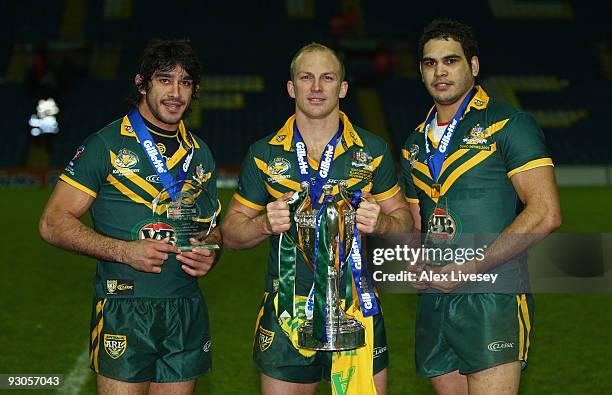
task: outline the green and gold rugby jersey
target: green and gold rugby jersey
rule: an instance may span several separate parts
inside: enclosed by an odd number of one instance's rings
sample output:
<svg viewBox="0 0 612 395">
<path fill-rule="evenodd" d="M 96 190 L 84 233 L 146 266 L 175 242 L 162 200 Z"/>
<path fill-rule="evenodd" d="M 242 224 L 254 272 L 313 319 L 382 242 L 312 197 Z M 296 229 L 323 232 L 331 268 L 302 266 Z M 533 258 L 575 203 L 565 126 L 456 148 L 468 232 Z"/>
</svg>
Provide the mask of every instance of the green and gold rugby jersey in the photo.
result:
<svg viewBox="0 0 612 395">
<path fill-rule="evenodd" d="M 547 153 L 543 134 L 533 117 L 505 103 L 492 100 L 481 87 L 477 87 L 477 92 L 469 104 L 452 138 L 437 182 L 433 181 L 428 167 L 424 140 L 425 122 L 409 135 L 402 150 L 401 160 L 402 174 L 407 200 L 420 206 L 422 232 L 426 230 L 439 200 L 443 209 L 444 199 L 440 200 L 440 195 L 446 199 L 450 218 L 443 216 L 439 219 L 451 223 L 437 224 L 448 230 L 449 238 L 457 240 L 462 234 L 486 235 L 490 237 L 500 234 L 516 217 L 522 210 L 523 206 L 510 180 L 514 174 L 541 166 L 553 166 L 552 161 Z M 499 279 L 521 276 L 522 265 L 517 258 L 493 270 L 500 274 Z M 429 139 L 432 152 L 437 146 L 432 140 L 430 127 Z M 500 273 L 511 273 L 514 276 L 505 276 Z"/>
<path fill-rule="evenodd" d="M 300 179 L 293 139 L 293 131 L 295 116 L 291 116 L 278 132 L 258 141 L 251 146 L 241 168 L 238 187 L 234 197 L 238 202 L 257 210 L 264 210 L 266 204 L 277 199 L 287 192 L 300 190 Z M 346 180 L 350 191 L 359 190 L 370 192 L 378 201 L 390 198 L 400 191 L 392 158 L 387 146 L 383 140 L 368 131 L 353 126 L 346 115 L 340 112 L 343 130 L 335 149 L 334 160 L 329 174 L 328 183 L 334 184 L 333 195 L 340 201 L 338 182 Z M 269 292 L 274 291 L 274 284 L 278 277 L 278 261 L 279 235 L 270 236 L 270 249 L 265 289 Z M 296 275 L 296 295 L 307 295 L 313 283 L 313 274 L 298 252 Z M 311 177 L 315 178 L 319 163 L 308 156 Z"/>
<path fill-rule="evenodd" d="M 147 238 L 162 239 L 174 236 L 174 229 L 163 221 L 164 213 L 158 210 L 158 220 L 154 219 L 151 202 L 164 188 L 131 126 L 127 116 L 113 122 L 87 138 L 59 178 L 95 198 L 90 210 L 94 229 L 99 233 L 113 238 L 127 241 Z M 96 297 L 156 297 L 160 298 L 190 296 L 199 291 L 197 280 L 184 272 L 174 253 L 170 255 L 163 265 L 161 274 L 137 271 L 128 265 L 105 261 L 98 261 L 94 285 Z M 201 139 L 186 130 L 182 121 L 179 126 L 181 145 L 166 164 L 172 175 L 175 176 L 192 148 L 186 133 L 190 134 L 195 147 L 186 178 L 201 181 L 213 202 L 217 202 L 216 177 L 215 166 L 211 151 Z M 208 206 L 201 212 L 211 212 Z"/>
</svg>

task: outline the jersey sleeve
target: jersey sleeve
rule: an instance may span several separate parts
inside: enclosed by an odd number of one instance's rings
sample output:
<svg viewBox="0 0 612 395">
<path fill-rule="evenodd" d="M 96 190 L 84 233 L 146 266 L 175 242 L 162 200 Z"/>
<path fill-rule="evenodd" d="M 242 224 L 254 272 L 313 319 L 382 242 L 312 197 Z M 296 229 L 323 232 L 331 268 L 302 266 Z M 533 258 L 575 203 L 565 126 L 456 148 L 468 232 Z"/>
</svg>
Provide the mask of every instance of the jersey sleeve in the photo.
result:
<svg viewBox="0 0 612 395">
<path fill-rule="evenodd" d="M 404 193 L 407 201 L 411 203 L 416 203 L 417 205 L 419 201 L 417 196 L 416 189 L 413 182 L 412 173 L 412 166 L 409 159 L 410 154 L 407 148 L 408 144 L 406 144 L 402 150 L 400 156 L 401 178 L 402 185 L 404 189 Z"/>
<path fill-rule="evenodd" d="M 268 193 L 265 187 L 261 172 L 255 162 L 256 157 L 252 146 L 248 152 L 243 162 L 240 172 L 237 189 L 234 198 L 240 203 L 257 210 L 263 210 L 268 202 Z"/>
<path fill-rule="evenodd" d="M 88 137 L 82 145 L 78 147 L 74 156 L 70 161 L 60 176 L 60 179 L 95 198 L 109 171 L 109 150 L 100 134 L 96 133 Z"/>
<path fill-rule="evenodd" d="M 221 206 L 220 202 L 218 198 L 216 165 L 212 153 L 207 145 L 203 145 L 205 149 L 204 153 L 206 162 L 206 168 L 210 170 L 210 175 L 204 185 L 205 190 L 206 189 L 210 199 L 210 204 L 214 205 L 211 207 L 206 207 L 207 214 L 212 216 L 213 210 L 218 219 L 221 210 Z M 219 219 L 216 220 L 219 222 Z"/>
<path fill-rule="evenodd" d="M 510 177 L 519 172 L 542 166 L 552 166 L 553 163 L 546 149 L 544 134 L 532 116 L 526 113 L 518 113 L 510 119 L 509 124 L 506 126 L 507 130 L 503 130 L 498 142 L 498 146 L 504 161 L 505 167 L 508 177 Z"/>
<path fill-rule="evenodd" d="M 373 174 L 372 187 L 371 192 L 374 198 L 379 201 L 387 199 L 397 194 L 400 190 L 397 180 L 397 176 L 395 171 L 395 167 L 393 162 L 392 157 L 387 145 L 386 144 L 382 155 L 373 159 L 373 164 L 378 164 L 374 170 Z"/>
</svg>

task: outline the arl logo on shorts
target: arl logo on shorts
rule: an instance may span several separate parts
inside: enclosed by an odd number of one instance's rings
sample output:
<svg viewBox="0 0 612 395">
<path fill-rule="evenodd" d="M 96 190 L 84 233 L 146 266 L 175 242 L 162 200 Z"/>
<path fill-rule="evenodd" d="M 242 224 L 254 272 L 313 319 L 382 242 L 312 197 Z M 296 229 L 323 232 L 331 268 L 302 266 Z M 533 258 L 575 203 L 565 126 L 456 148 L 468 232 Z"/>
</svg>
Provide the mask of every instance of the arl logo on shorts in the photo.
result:
<svg viewBox="0 0 612 395">
<path fill-rule="evenodd" d="M 261 353 L 262 352 L 266 351 L 271 345 L 274 339 L 275 333 L 275 332 L 267 330 L 261 326 L 259 326 L 259 331 L 258 342 Z"/>
<path fill-rule="evenodd" d="M 127 345 L 127 339 L 125 335 L 104 334 L 104 347 L 107 354 L 113 359 L 117 359 L 123 355 L 126 349 Z"/>
</svg>

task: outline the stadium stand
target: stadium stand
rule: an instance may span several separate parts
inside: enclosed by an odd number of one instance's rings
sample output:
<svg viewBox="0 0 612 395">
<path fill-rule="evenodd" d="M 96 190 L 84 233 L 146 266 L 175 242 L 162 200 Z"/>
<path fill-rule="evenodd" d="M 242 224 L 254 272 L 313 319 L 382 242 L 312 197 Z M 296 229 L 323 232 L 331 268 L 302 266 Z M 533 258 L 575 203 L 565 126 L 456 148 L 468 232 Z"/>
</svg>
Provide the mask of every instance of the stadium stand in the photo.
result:
<svg viewBox="0 0 612 395">
<path fill-rule="evenodd" d="M 298 47 L 313 40 L 333 44 L 345 59 L 350 83 L 349 97 L 341 104 L 356 124 L 375 130 L 380 129 L 394 149 L 402 144 L 407 134 L 419 123 L 430 102 L 417 74 L 416 41 L 426 21 L 435 17 L 452 15 L 475 26 L 481 42 L 482 82 L 486 88 L 536 116 L 544 129 L 555 162 L 565 164 L 596 164 L 612 162 L 612 153 L 605 149 L 612 137 L 600 128 L 607 110 L 605 101 L 597 98 L 608 97 L 612 83 L 609 70 L 610 34 L 602 16 L 578 1 L 559 1 L 544 5 L 536 1 L 480 0 L 469 3 L 449 2 L 421 5 L 397 1 L 384 6 L 370 1 L 314 1 L 278 3 L 274 2 L 193 2 L 180 9 L 154 7 L 155 1 L 134 0 L 130 2 L 98 0 L 81 7 L 73 1 L 25 2 L 3 2 L 0 11 L 15 15 L 25 22 L 17 27 L 12 21 L 0 27 L 6 38 L 0 45 L 0 63 L 7 81 L 2 88 L 14 98 L 17 110 L 6 115 L 3 124 L 16 141 L 16 148 L 0 158 L 1 167 L 24 165 L 28 140 L 25 123 L 34 102 L 20 87 L 37 43 L 47 40 L 51 47 L 50 62 L 58 65 L 62 56 L 72 56 L 77 64 L 88 68 L 58 99 L 61 109 L 59 138 L 54 141 L 49 165 L 62 167 L 85 136 L 121 115 L 125 110 L 124 100 L 138 63 L 137 55 L 151 37 L 190 37 L 202 58 L 205 68 L 201 97 L 189 121 L 190 126 L 210 144 L 219 166 L 238 166 L 249 143 L 275 131 L 292 111 L 292 103 L 285 92 L 290 57 Z M 382 102 L 382 115 L 372 116 L 373 106 Z M 72 41 L 58 46 L 61 37 L 72 37 Z M 68 16 L 84 18 L 80 23 L 70 22 Z"/>
</svg>

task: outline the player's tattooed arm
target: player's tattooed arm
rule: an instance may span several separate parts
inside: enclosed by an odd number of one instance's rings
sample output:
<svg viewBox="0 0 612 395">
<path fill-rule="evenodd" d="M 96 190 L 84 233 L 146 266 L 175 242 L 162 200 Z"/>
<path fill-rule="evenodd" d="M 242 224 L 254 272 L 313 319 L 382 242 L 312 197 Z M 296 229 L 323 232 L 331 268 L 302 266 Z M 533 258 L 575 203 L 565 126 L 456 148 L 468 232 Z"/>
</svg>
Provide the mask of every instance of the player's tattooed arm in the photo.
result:
<svg viewBox="0 0 612 395">
<path fill-rule="evenodd" d="M 128 264 L 137 270 L 157 273 L 161 272 L 161 266 L 168 257 L 168 253 L 179 253 L 178 249 L 164 241 L 141 240 L 129 242 L 108 237 L 98 233 L 81 222 L 80 218 L 86 213 L 94 201 L 93 197 L 62 181 L 59 181 L 48 202 L 39 223 L 39 229 L 42 239 L 53 245 L 74 252 L 107 261 Z"/>
</svg>

